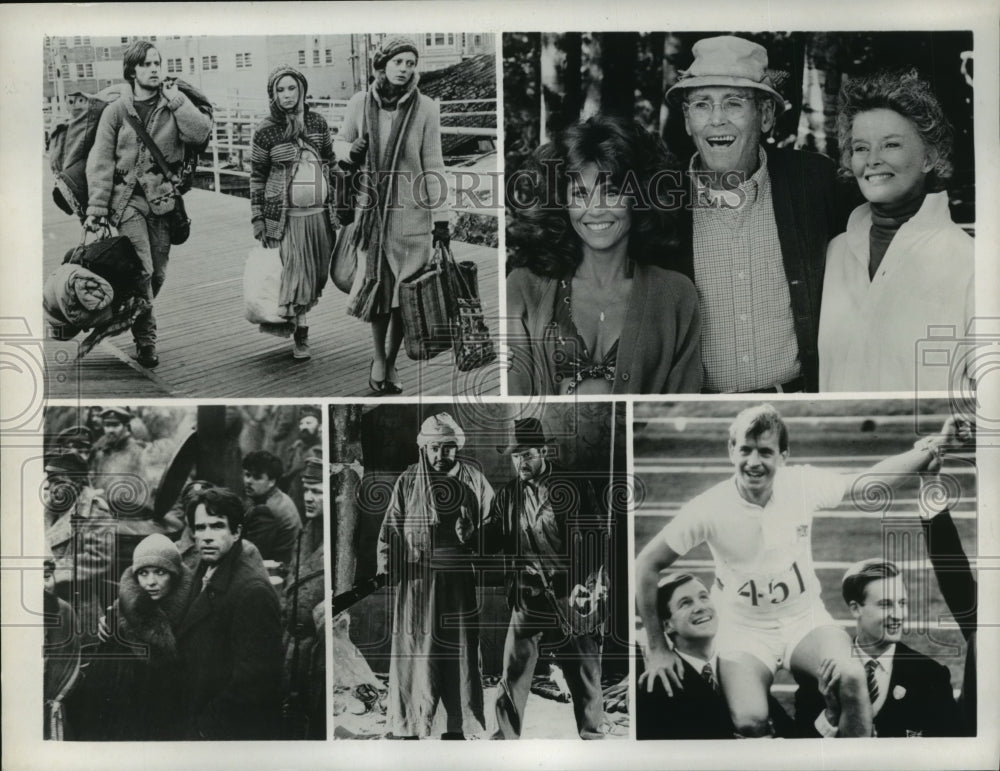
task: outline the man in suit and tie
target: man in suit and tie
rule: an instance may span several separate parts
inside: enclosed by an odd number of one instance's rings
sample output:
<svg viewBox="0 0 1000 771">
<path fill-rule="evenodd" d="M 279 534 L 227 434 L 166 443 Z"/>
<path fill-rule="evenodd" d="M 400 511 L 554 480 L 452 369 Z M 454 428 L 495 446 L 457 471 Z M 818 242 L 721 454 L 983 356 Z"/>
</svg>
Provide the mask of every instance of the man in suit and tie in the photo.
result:
<svg viewBox="0 0 1000 771">
<path fill-rule="evenodd" d="M 657 595 L 658 610 L 663 622 L 662 634 L 669 639 L 683 663 L 683 688 L 668 696 L 660 680 L 652 681 L 653 691 L 641 686 L 637 687 L 637 738 L 670 740 L 683 739 L 735 739 L 736 732 L 718 678 L 718 656 L 716 652 L 715 639 L 718 628 L 717 612 L 708 589 L 698 578 L 688 573 L 672 573 L 660 579 Z M 769 701 L 771 717 L 777 735 L 791 734 L 791 721 L 778 703 L 772 697 Z M 639 675 L 643 665 L 639 662 Z"/>
<path fill-rule="evenodd" d="M 200 555 L 188 606 L 175 634 L 180 657 L 187 672 L 182 686 L 186 691 L 186 734 L 189 739 L 230 740 L 258 740 L 276 738 L 279 727 L 283 657 L 279 601 L 257 549 L 241 540 L 244 506 L 240 498 L 227 489 L 210 487 L 192 495 L 184 511 Z"/>
<path fill-rule="evenodd" d="M 845 574 L 842 583 L 842 594 L 856 622 L 856 632 L 852 646 L 853 654 L 864 667 L 873 716 L 873 735 L 881 737 L 957 736 L 956 711 L 948 669 L 901 642 L 903 625 L 907 618 L 907 591 L 900 571 L 894 563 L 879 559 L 870 559 L 852 565 Z M 802 683 L 796 695 L 796 712 L 799 723 L 812 722 L 812 732 L 806 724 L 803 732 L 808 735 L 837 736 L 839 706 L 832 686 L 838 676 L 835 665 L 828 661 L 822 666 L 818 683 Z M 817 718 L 812 718 L 819 710 L 824 710 Z"/>
</svg>

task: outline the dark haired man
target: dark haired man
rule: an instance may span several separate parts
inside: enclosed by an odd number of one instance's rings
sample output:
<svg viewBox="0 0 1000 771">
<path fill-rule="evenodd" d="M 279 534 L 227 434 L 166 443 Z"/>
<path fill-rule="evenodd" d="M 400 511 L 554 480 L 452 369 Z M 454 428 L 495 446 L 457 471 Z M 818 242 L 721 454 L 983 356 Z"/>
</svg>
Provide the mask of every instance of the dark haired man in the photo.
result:
<svg viewBox="0 0 1000 771">
<path fill-rule="evenodd" d="M 645 546 L 636 560 L 636 601 L 646 629 L 660 629 L 663 622 L 655 599 L 659 574 L 700 543 L 708 542 L 715 560 L 716 574 L 713 596 L 720 611 L 719 652 L 724 691 L 737 732 L 744 736 L 765 736 L 774 733 L 768 717 L 767 696 L 778 667 L 785 667 L 798 677 L 819 679 L 825 660 L 832 660 L 841 673 L 834 686 L 840 703 L 839 734 L 846 736 L 870 736 L 872 711 L 862 667 L 851 654 L 850 639 L 826 611 L 812 561 L 811 524 L 814 511 L 837 506 L 847 493 L 862 484 L 896 485 L 940 456 L 945 446 L 956 441 L 956 424 L 949 418 L 940 434 L 920 440 L 911 451 L 887 458 L 855 477 L 808 466 L 785 466 L 789 452 L 788 429 L 780 414 L 769 404 L 745 408 L 730 426 L 728 448 L 735 475 L 694 498 Z M 655 634 L 649 638 L 645 684 L 651 691 L 658 679 L 668 694 L 683 686 L 681 659 Z"/>
<path fill-rule="evenodd" d="M 321 449 L 322 410 L 315 405 L 304 405 L 298 411 L 298 437 L 283 455 L 284 475 L 281 480 L 280 485 L 300 511 L 304 513 L 304 485 L 302 477 L 308 458 Z"/>
<path fill-rule="evenodd" d="M 716 610 L 709 591 L 700 579 L 689 573 L 674 573 L 660 579 L 657 600 L 660 615 L 664 620 L 662 631 L 646 630 L 646 635 L 659 634 L 667 638 L 682 661 L 684 669 L 683 688 L 668 696 L 659 684 L 652 693 L 644 688 L 637 688 L 636 718 L 638 739 L 732 739 L 735 735 L 733 724 L 719 680 L 719 660 L 715 644 L 718 622 Z M 793 723 L 774 698 L 769 698 L 769 712 L 779 735 L 791 735 Z M 643 662 L 639 662 L 639 677 Z"/>
<path fill-rule="evenodd" d="M 244 507 L 240 498 L 224 488 L 208 488 L 192 495 L 184 512 L 200 555 L 187 609 L 176 631 L 178 653 L 185 666 L 185 681 L 177 685 L 186 691 L 186 737 L 190 739 L 243 740 L 276 738 L 279 723 L 283 656 L 279 600 L 258 552 L 241 541 Z"/>
<path fill-rule="evenodd" d="M 694 280 L 701 302 L 702 333 L 701 342 L 705 393 L 815 391 L 818 386 L 818 320 L 826 247 L 831 237 L 844 229 L 846 212 L 836 188 L 835 164 L 818 153 L 768 148 L 764 141 L 784 107 L 784 98 L 777 92 L 764 47 L 733 35 L 698 40 L 693 47 L 694 61 L 665 95 L 668 103 L 683 110 L 685 127 L 697 150 L 690 163 L 691 203 L 678 214 L 678 231 L 682 244 L 678 262 L 667 264 Z"/>
<path fill-rule="evenodd" d="M 872 559 L 853 564 L 842 579 L 842 594 L 856 623 L 852 647 L 852 656 L 863 665 L 873 717 L 873 735 L 883 737 L 950 736 L 959 734 L 949 669 L 901 642 L 903 627 L 908 615 L 906 588 L 900 571 L 894 563 L 879 559 Z M 796 713 L 806 720 L 820 710 L 820 714 L 812 725 L 821 736 L 837 736 L 838 705 L 832 685 L 840 675 L 834 661 L 825 664 L 816 688 L 816 680 L 803 682 L 796 695 Z"/>
<path fill-rule="evenodd" d="M 165 178 L 149 149 L 139 137 L 129 118 L 141 123 L 175 173 L 183 162 L 184 144 L 199 144 L 205 141 L 211 129 L 212 119 L 200 111 L 178 88 L 174 81 L 165 82 L 161 77 L 162 60 L 159 51 L 150 43 L 141 39 L 128 46 L 123 57 L 123 76 L 131 87 L 103 111 L 87 162 L 88 201 L 85 227 L 95 231 L 108 222 L 131 241 L 143 266 L 143 290 L 150 305 L 164 283 L 170 247 L 169 214 L 173 207 L 173 181 Z M 157 333 L 156 320 L 151 306 L 138 316 L 132 327 L 138 363 L 145 367 L 155 367 L 159 362 L 156 352 Z"/>
<path fill-rule="evenodd" d="M 299 533 L 302 528 L 302 520 L 299 511 L 289 496 L 280 490 L 277 485 L 283 470 L 281 461 L 268 451 L 254 451 L 245 456 L 242 463 L 245 493 L 249 501 L 244 528 L 244 537 L 259 549 L 264 559 L 277 561 L 287 565 L 291 563 Z"/>
<path fill-rule="evenodd" d="M 601 655 L 602 639 L 608 610 L 609 584 L 605 563 L 610 545 L 610 520 L 599 505 L 591 482 L 554 463 L 547 453 L 551 442 L 538 418 L 515 419 L 506 444 L 497 450 L 510 456 L 516 477 L 499 491 L 478 533 L 459 532 L 464 541 L 478 534 L 484 554 L 504 553 L 506 565 L 505 582 L 511 614 L 503 654 L 504 665 L 495 706 L 498 727 L 494 739 L 520 739 L 534 669 L 543 650 L 551 651 L 562 667 L 573 702 L 578 735 L 583 739 L 604 739 L 609 727 L 603 709 Z"/>
</svg>

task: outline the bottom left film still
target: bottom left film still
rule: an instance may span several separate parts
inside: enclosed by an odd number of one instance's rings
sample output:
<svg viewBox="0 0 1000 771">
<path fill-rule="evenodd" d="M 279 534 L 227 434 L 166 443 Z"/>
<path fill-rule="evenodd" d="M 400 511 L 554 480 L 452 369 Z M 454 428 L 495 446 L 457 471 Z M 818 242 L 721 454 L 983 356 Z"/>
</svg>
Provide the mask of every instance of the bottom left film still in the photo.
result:
<svg viewBox="0 0 1000 771">
<path fill-rule="evenodd" d="M 105 404 L 100 406 L 50 407 L 45 412 L 46 443 L 42 492 L 48 558 L 45 562 L 44 737 L 53 740 L 102 741 L 185 740 L 317 740 L 326 738 L 325 599 L 323 411 L 315 405 L 141 407 Z"/>
</svg>

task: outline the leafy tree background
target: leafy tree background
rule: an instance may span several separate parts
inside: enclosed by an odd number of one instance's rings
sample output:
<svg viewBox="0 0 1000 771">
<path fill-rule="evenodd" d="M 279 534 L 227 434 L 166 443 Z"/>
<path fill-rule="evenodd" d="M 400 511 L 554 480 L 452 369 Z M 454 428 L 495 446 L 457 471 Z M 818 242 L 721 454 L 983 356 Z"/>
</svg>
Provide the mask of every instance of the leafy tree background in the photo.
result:
<svg viewBox="0 0 1000 771">
<path fill-rule="evenodd" d="M 503 34 L 505 155 L 505 171 L 509 175 L 523 167 L 540 143 L 576 120 L 598 112 L 630 116 L 663 137 L 670 149 L 684 164 L 694 151 L 678 110 L 669 110 L 662 96 L 692 62 L 691 46 L 701 38 L 730 33 L 759 42 L 768 50 L 770 68 L 778 71 L 777 86 L 791 107 L 781 116 L 770 140 L 778 144 L 819 151 L 837 160 L 839 148 L 835 128 L 837 94 L 843 80 L 886 68 L 913 67 L 930 82 L 955 130 L 954 173 L 949 190 L 954 217 L 961 223 L 975 222 L 972 62 L 973 40 L 972 32 L 757 32 L 700 32 L 509 33 Z"/>
</svg>

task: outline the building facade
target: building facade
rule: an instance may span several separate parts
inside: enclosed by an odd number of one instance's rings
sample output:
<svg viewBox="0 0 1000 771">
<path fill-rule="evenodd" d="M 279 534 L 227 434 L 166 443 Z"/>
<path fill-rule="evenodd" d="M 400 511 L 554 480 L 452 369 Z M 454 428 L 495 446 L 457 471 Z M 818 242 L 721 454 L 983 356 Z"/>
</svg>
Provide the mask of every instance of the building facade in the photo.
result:
<svg viewBox="0 0 1000 771">
<path fill-rule="evenodd" d="M 315 99 L 346 99 L 367 84 L 371 70 L 371 57 L 385 35 L 379 34 L 232 36 L 92 36 L 48 37 L 45 41 L 45 72 L 43 95 L 47 107 L 57 109 L 69 91 L 93 93 L 122 80 L 122 59 L 124 51 L 133 40 L 145 39 L 155 44 L 163 59 L 163 75 L 181 77 L 203 91 L 217 104 L 237 104 L 265 98 L 267 75 L 277 66 L 287 64 L 300 69 L 309 81 L 309 96 Z M 427 71 L 446 67 L 481 53 L 495 53 L 495 35 L 488 33 L 434 32 L 412 34 L 420 52 L 422 70 Z"/>
</svg>

